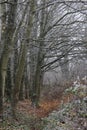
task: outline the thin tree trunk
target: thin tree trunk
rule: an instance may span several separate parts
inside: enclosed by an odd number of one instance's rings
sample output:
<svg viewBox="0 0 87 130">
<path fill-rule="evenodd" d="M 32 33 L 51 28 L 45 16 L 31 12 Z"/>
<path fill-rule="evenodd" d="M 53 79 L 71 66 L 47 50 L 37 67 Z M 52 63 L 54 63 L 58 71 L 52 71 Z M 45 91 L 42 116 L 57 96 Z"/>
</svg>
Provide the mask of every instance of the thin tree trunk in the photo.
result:
<svg viewBox="0 0 87 130">
<path fill-rule="evenodd" d="M 45 15 L 45 11 L 44 7 L 41 11 L 41 15 L 40 13 L 41 17 L 40 22 L 40 31 L 39 38 L 42 39 L 42 42 L 38 43 L 39 45 L 39 49 L 37 55 L 37 60 L 35 72 L 33 83 L 32 88 L 33 86 L 32 91 L 32 96 L 31 97 L 32 105 L 36 107 L 39 107 L 40 94 L 41 84 L 42 77 L 41 76 L 41 70 L 42 72 L 41 67 L 43 63 L 44 57 L 43 59 L 43 54 L 44 40 L 44 33 L 46 25 L 46 20 L 45 22 L 46 18 L 45 20 L 46 15 L 45 17 L 46 13 Z M 45 5 L 45 0 L 43 0 L 41 4 L 43 4 L 43 8 Z"/>
<path fill-rule="evenodd" d="M 26 60 L 27 48 L 25 43 L 23 46 L 22 44 L 22 53 L 19 60 L 19 65 L 18 66 L 16 75 L 15 80 L 15 85 L 13 91 L 12 107 L 13 118 L 14 117 L 15 117 L 16 108 L 19 98 L 19 92 L 22 78 L 24 70 L 25 62 L 26 61 L 25 58 Z M 30 3 L 30 14 L 28 26 L 26 31 L 26 35 L 29 39 L 31 35 L 31 32 L 33 24 L 34 13 L 35 9 L 35 5 L 34 0 L 31 0 Z"/>
<path fill-rule="evenodd" d="M 19 57 L 19 62 L 16 75 L 15 78 L 15 85 L 13 89 L 13 90 L 12 94 L 13 92 L 12 96 L 12 103 L 11 101 L 12 105 L 12 111 L 14 118 L 15 116 L 15 112 L 17 103 L 19 99 L 19 93 L 20 89 L 21 81 L 23 75 L 25 62 L 26 52 L 26 47 L 25 46 L 27 45 L 22 45 L 20 59 Z"/>
</svg>

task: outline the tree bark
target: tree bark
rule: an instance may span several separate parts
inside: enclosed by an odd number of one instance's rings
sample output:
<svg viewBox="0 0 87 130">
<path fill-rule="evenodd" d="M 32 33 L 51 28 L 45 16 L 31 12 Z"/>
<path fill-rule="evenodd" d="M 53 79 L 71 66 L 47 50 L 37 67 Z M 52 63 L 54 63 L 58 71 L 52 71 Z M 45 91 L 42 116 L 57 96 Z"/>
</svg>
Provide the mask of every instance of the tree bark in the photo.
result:
<svg viewBox="0 0 87 130">
<path fill-rule="evenodd" d="M 6 76 L 7 68 L 9 57 L 9 55 L 11 51 L 10 49 L 11 49 L 12 44 L 11 40 L 15 29 L 14 21 L 15 21 L 16 5 L 12 7 L 11 5 L 7 6 L 9 7 L 8 16 L 8 20 L 7 17 L 6 10 L 6 6 L 4 3 L 2 6 L 2 12 L 3 10 L 2 15 L 3 13 L 2 20 L 2 27 L 1 42 L 4 44 L 1 44 L 5 46 L 3 46 L 3 50 L 1 54 L 0 63 L 0 77 L 1 77 L 0 79 L 2 80 L 0 84 L 0 94 L 1 92 L 0 96 L 0 100 L 1 104 L 0 106 L 0 110 L 3 114 L 2 110 L 3 111 L 4 94 L 5 90 L 5 80 Z M 17 1 L 13 2 L 16 3 L 17 3 Z M 7 24 L 5 23 L 7 22 Z M 6 20 L 7 18 L 7 21 Z"/>
</svg>

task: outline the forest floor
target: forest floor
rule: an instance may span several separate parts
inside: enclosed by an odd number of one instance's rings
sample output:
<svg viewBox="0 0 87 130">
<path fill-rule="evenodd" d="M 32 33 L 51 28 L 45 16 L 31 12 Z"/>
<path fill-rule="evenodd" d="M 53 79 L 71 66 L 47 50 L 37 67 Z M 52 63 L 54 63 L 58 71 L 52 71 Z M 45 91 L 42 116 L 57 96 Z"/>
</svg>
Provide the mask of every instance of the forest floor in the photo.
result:
<svg viewBox="0 0 87 130">
<path fill-rule="evenodd" d="M 10 111 L 10 107 L 9 104 L 6 104 L 5 107 L 6 107 L 5 109 L 4 118 L 3 122 L 0 122 L 0 130 L 29 130 L 30 127 L 30 130 L 41 130 L 43 126 L 42 120 L 41 119 L 48 116 L 50 112 L 51 113 L 54 110 L 58 110 L 58 109 L 61 105 L 62 102 L 67 103 L 71 97 L 69 96 L 71 95 L 66 95 L 68 96 L 63 96 L 59 98 L 61 99 L 56 99 L 49 101 L 45 100 L 45 101 L 40 102 L 39 106 L 40 106 L 39 108 L 35 108 L 31 106 L 31 102 L 29 100 L 19 101 L 17 108 L 17 118 L 14 120 L 12 119 Z"/>
<path fill-rule="evenodd" d="M 68 92 L 70 93 L 64 94 L 58 99 L 53 100 L 49 101 L 46 100 L 41 102 L 39 108 L 35 108 L 31 106 L 31 102 L 28 100 L 20 101 L 18 104 L 17 111 L 17 115 L 15 121 L 14 118 L 13 120 L 10 112 L 10 108 L 9 104 L 5 106 L 7 107 L 6 108 L 5 110 L 3 122 L 0 122 L 0 130 L 44 130 L 42 129 L 47 130 L 52 130 L 52 127 L 51 129 L 50 127 L 53 122 L 57 122 L 55 121 L 51 122 L 51 124 L 49 123 L 50 121 L 48 121 L 49 116 L 49 115 L 55 111 L 56 113 L 57 114 L 58 114 L 57 112 L 60 111 L 61 108 L 62 110 L 61 106 L 64 106 L 65 109 L 66 107 L 65 108 L 64 104 L 67 105 L 67 103 L 71 102 L 75 97 L 76 99 L 76 95 L 71 93 L 72 92 Z M 85 97 L 86 95 L 87 97 L 87 95 L 81 93 L 81 96 Z M 75 112 L 73 112 L 72 113 L 75 117 Z M 55 128 L 56 126 L 54 126 L 54 128 L 53 130 L 54 130 L 57 129 L 57 128 Z M 51 121 L 55 119 L 52 117 Z M 63 129 L 58 128 L 59 130 L 63 130 Z M 85 114 L 86 115 L 86 119 L 87 119 L 87 115 Z M 64 116 L 63 118 L 65 118 Z M 65 123 L 64 121 L 63 123 Z M 85 125 L 87 125 L 86 123 Z M 65 130 L 67 129 L 64 129 L 64 130 Z M 47 123 L 48 122 L 48 125 Z M 58 124 L 57 126 L 58 127 Z"/>
<path fill-rule="evenodd" d="M 53 112 L 52 111 L 57 109 L 60 108 L 60 107 L 63 101 L 63 103 L 65 103 L 69 102 L 69 101 L 72 97 L 73 96 L 69 94 L 65 96 L 64 95 L 60 97 L 60 99 L 47 100 L 40 102 L 39 107 L 40 108 L 35 108 L 31 106 L 31 102 L 28 100 L 20 101 L 18 104 L 18 110 L 23 113 L 27 113 L 26 114 L 35 116 L 39 118 L 43 118 L 49 115 L 49 113 Z"/>
</svg>

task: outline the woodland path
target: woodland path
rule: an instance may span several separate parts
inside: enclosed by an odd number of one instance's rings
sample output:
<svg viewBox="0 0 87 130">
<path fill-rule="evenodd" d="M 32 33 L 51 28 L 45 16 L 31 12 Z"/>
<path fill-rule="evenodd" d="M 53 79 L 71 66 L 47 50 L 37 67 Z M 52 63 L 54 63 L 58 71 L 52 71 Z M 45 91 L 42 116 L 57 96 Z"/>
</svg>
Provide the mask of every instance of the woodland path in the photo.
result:
<svg viewBox="0 0 87 130">
<path fill-rule="evenodd" d="M 20 101 L 18 105 L 18 110 L 23 113 L 27 114 L 31 115 L 29 114 L 34 115 L 39 118 L 43 118 L 49 115 L 49 113 L 50 113 L 54 110 L 58 110 L 59 106 L 60 108 L 62 103 L 66 103 L 70 101 L 72 99 L 72 95 L 68 95 L 64 96 L 64 95 L 58 99 L 56 99 L 49 101 L 45 100 L 47 101 L 43 101 L 40 103 L 40 107 L 38 108 L 34 108 L 31 106 L 31 102 L 28 100 Z"/>
</svg>

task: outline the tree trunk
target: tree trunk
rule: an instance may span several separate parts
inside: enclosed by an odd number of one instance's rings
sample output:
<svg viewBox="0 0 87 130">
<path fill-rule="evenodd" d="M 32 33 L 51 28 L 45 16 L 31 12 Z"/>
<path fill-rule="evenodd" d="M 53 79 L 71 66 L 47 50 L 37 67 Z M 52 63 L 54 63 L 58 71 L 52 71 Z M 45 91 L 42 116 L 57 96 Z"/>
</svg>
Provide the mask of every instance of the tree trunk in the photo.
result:
<svg viewBox="0 0 87 130">
<path fill-rule="evenodd" d="M 8 14 L 8 18 L 6 22 L 6 18 L 7 17 L 6 10 L 6 6 L 4 3 L 2 6 L 2 14 L 3 12 L 2 21 L 2 28 L 1 41 L 2 43 L 0 44 L 4 45 L 3 48 L 1 55 L 0 62 L 0 74 L 1 78 L 0 79 L 2 80 L 0 84 L 1 84 L 0 87 L 0 93 L 1 91 L 0 98 L 0 103 L 1 101 L 0 110 L 2 113 L 3 109 L 2 111 L 4 99 L 5 85 L 5 80 L 7 71 L 7 67 L 9 58 L 9 55 L 11 51 L 10 49 L 12 44 L 11 40 L 14 32 L 15 27 L 14 25 L 15 17 L 16 9 L 16 5 L 13 7 L 12 5 L 8 5 L 9 9 Z M 13 2 L 15 3 L 18 1 Z"/>
<path fill-rule="evenodd" d="M 69 79 L 69 69 L 68 56 L 66 55 L 63 60 L 64 61 L 60 61 L 60 65 L 62 74 L 62 77 L 64 81 L 68 81 Z"/>
<path fill-rule="evenodd" d="M 27 50 L 26 41 L 22 46 L 20 60 L 19 58 L 19 62 L 16 75 L 15 80 L 15 85 L 13 89 L 12 104 L 12 109 L 13 117 L 15 117 L 16 108 L 19 98 L 19 92 L 22 78 L 24 70 L 26 58 Z M 29 38 L 30 38 L 31 34 L 31 32 L 33 24 L 34 13 L 35 9 L 35 5 L 34 0 L 31 0 L 30 3 L 30 10 L 29 14 L 30 12 L 29 16 L 30 16 L 28 20 L 29 20 L 28 23 L 27 29 L 26 32 L 26 37 Z"/>
<path fill-rule="evenodd" d="M 14 118 L 15 116 L 15 112 L 17 103 L 19 99 L 19 95 L 21 82 L 24 70 L 25 61 L 26 53 L 26 49 L 25 45 L 26 47 L 25 43 L 23 46 L 22 44 L 20 59 L 19 57 L 19 62 L 16 74 L 15 79 L 15 85 L 13 89 L 13 90 L 12 94 L 13 92 L 12 97 L 12 103 L 11 101 L 12 107 L 12 111 Z"/>
<path fill-rule="evenodd" d="M 22 78 L 20 89 L 19 95 L 19 99 L 20 101 L 24 100 L 24 86 L 25 88 L 24 79 L 24 75 Z"/>
</svg>

